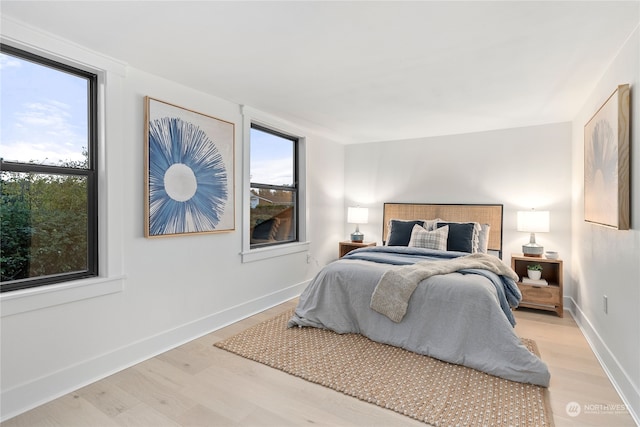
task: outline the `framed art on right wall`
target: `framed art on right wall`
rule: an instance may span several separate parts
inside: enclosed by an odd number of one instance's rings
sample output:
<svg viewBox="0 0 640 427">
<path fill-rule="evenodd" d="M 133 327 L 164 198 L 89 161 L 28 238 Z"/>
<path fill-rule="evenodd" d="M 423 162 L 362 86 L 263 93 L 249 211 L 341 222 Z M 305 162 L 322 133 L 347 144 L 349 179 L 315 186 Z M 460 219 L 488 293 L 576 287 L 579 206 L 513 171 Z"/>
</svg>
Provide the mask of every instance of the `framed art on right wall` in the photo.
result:
<svg viewBox="0 0 640 427">
<path fill-rule="evenodd" d="M 584 129 L 585 150 L 584 155 L 584 199 L 585 221 L 621 230 L 628 230 L 630 226 L 630 201 L 629 146 L 630 124 L 629 110 L 630 102 L 630 91 L 629 84 L 619 86 L 588 122 Z"/>
</svg>

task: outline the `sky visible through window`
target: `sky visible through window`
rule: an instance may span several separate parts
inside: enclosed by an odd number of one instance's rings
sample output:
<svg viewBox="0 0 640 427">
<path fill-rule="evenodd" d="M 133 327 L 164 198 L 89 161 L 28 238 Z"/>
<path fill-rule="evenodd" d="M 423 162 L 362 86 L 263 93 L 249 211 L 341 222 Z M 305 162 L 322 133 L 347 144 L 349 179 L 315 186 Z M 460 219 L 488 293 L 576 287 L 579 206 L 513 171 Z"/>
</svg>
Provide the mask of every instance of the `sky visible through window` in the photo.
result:
<svg viewBox="0 0 640 427">
<path fill-rule="evenodd" d="M 284 138 L 256 129 L 252 128 L 250 136 L 251 142 L 251 150 L 250 181 L 256 183 L 286 186 L 291 186 L 295 183 L 293 181 L 294 159 L 294 142 L 288 139 Z"/>
<path fill-rule="evenodd" d="M 71 161 L 81 162 L 85 160 L 83 153 L 88 146 L 88 80 L 3 53 L 0 53 L 0 155 L 6 161 L 32 162 L 38 164 L 54 165 Z"/>
</svg>

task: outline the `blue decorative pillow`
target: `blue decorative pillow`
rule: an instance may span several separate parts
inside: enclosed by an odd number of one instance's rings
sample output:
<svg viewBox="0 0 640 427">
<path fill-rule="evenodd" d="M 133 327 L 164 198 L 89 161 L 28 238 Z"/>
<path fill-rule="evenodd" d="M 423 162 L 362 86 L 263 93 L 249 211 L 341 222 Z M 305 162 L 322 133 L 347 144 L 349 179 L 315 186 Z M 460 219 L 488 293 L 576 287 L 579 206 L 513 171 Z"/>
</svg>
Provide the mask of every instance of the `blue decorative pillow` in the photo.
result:
<svg viewBox="0 0 640 427">
<path fill-rule="evenodd" d="M 447 244 L 447 251 L 454 251 L 471 253 L 475 253 L 477 250 L 477 243 L 473 243 L 477 241 L 476 227 L 474 223 L 437 222 L 437 228 L 449 226 L 449 230 Z"/>
<path fill-rule="evenodd" d="M 386 245 L 389 246 L 408 246 L 414 225 L 418 225 L 422 227 L 424 224 L 424 220 L 415 220 L 411 221 L 397 220 L 393 219 L 389 221 L 389 230 Z"/>
</svg>

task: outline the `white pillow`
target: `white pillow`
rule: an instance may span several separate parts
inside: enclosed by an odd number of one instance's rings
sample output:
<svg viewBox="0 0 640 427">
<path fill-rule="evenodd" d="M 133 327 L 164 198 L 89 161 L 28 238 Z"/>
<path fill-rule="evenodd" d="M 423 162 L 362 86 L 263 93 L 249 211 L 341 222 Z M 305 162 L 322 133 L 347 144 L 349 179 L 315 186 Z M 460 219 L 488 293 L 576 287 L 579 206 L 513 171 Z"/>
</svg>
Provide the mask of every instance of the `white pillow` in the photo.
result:
<svg viewBox="0 0 640 427">
<path fill-rule="evenodd" d="M 437 219 L 424 220 L 424 226 L 425 230 L 430 231 L 435 230 L 436 228 L 437 223 L 443 221 L 439 218 L 435 218 Z"/>
<path fill-rule="evenodd" d="M 481 229 L 479 234 L 478 243 L 478 252 L 487 254 L 486 253 L 488 252 L 488 248 L 490 228 L 490 224 L 481 224 Z"/>
<path fill-rule="evenodd" d="M 410 241 L 408 245 L 410 247 L 415 247 L 438 250 L 446 251 L 449 227 L 446 226 L 430 231 L 418 225 L 414 225 L 411 235 Z"/>
</svg>

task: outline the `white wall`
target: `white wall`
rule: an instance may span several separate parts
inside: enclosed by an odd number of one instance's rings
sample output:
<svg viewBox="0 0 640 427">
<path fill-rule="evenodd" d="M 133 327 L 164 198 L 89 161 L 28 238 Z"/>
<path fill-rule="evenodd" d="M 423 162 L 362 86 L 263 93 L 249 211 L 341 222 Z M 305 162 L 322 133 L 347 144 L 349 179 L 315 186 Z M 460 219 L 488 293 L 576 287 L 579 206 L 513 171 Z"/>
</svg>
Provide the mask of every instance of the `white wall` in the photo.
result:
<svg viewBox="0 0 640 427">
<path fill-rule="evenodd" d="M 69 290 L 42 294 L 39 290 L 2 294 L 1 353 L 2 419 L 7 418 L 151 356 L 297 295 L 319 268 L 335 256 L 343 225 L 344 147 L 310 131 L 306 136 L 308 181 L 307 194 L 310 249 L 310 263 L 305 252 L 248 263 L 241 263 L 242 229 L 242 133 L 240 106 L 134 69 L 122 67 L 121 73 L 106 71 L 107 128 L 103 154 L 107 161 L 102 185 L 103 241 L 108 243 L 109 256 L 105 263 L 115 269 L 111 282 L 122 282 L 121 290 L 105 295 L 68 302 L 56 298 Z M 236 230 L 230 233 L 151 239 L 143 238 L 144 108 L 143 99 L 146 95 L 236 123 L 235 190 Z M 2 22 L 2 40 L 16 42 L 100 68 L 102 64 L 95 64 L 99 54 L 23 26 Z M 34 299 L 39 302 L 26 309 Z M 103 57 L 105 64 L 114 61 Z"/>
<path fill-rule="evenodd" d="M 571 173 L 571 127 L 570 122 L 550 125 L 402 141 L 395 141 L 348 146 L 346 150 L 345 191 L 346 205 L 359 204 L 370 208 L 370 223 L 359 227 L 367 240 L 382 241 L 382 208 L 384 202 L 467 203 L 496 203 L 504 205 L 503 248 L 503 259 L 510 263 L 510 254 L 521 252 L 521 245 L 529 241 L 529 234 L 516 231 L 516 211 L 531 208 L 550 210 L 550 233 L 536 233 L 536 240 L 548 250 L 557 250 L 566 263 L 570 263 Z"/>
<path fill-rule="evenodd" d="M 640 90 L 640 30 L 637 29 L 620 51 L 600 81 L 590 94 L 583 107 L 573 122 L 572 156 L 573 160 L 572 177 L 573 182 L 572 195 L 572 245 L 571 296 L 577 320 L 624 398 L 633 411 L 636 421 L 640 423 Z M 631 230 L 620 231 L 584 222 L 584 126 L 619 84 L 631 84 L 631 165 Z M 608 315 L 603 310 L 603 295 L 608 296 Z"/>
</svg>

